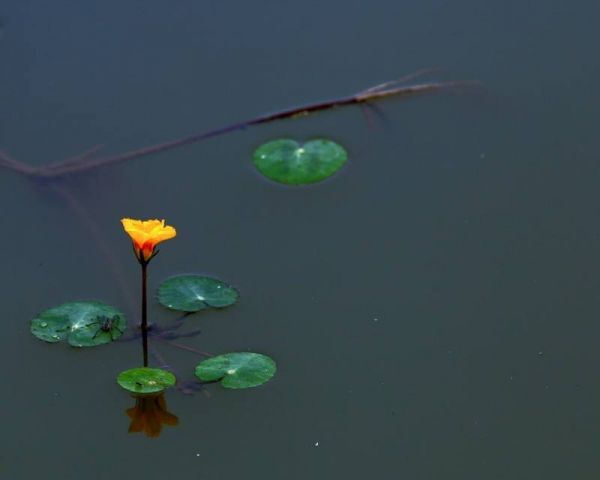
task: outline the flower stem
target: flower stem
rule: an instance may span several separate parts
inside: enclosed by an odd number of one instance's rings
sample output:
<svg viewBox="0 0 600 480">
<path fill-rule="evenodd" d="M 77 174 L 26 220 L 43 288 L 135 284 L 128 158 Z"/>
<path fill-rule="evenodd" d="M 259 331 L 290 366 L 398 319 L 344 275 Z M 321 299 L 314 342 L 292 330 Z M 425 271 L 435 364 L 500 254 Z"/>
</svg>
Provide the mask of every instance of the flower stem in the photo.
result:
<svg viewBox="0 0 600 480">
<path fill-rule="evenodd" d="M 143 366 L 146 367 L 148 366 L 148 337 L 147 314 L 147 262 L 144 261 L 140 262 L 142 270 L 142 294 L 141 317 L 142 342 L 143 344 Z"/>
</svg>

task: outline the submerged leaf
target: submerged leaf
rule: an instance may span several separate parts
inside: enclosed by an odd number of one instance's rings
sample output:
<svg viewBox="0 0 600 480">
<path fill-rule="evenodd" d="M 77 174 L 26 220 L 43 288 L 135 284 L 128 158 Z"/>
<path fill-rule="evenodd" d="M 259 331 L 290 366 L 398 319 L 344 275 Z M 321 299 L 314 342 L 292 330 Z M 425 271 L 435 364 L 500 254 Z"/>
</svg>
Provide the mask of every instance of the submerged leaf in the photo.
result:
<svg viewBox="0 0 600 480">
<path fill-rule="evenodd" d="M 67 340 L 70 345 L 77 347 L 91 347 L 109 343 L 120 337 L 124 332 L 127 326 L 125 317 L 120 311 L 113 307 L 99 302 L 70 302 L 49 309 L 42 312 L 31 321 L 31 333 L 41 340 L 52 343 Z"/>
<path fill-rule="evenodd" d="M 223 308 L 234 304 L 237 300 L 239 295 L 236 289 L 217 279 L 213 278 L 196 275 L 184 275 L 166 279 L 159 287 L 158 292 L 158 301 L 164 306 L 170 309 L 187 312 L 195 312 L 209 307 L 218 308 Z"/>
<path fill-rule="evenodd" d="M 324 139 L 315 139 L 307 142 L 302 145 L 293 139 L 279 139 L 263 144 L 254 151 L 253 160 L 256 167 L 263 175 L 277 182 L 292 185 L 298 185 L 319 182 L 329 177 L 338 171 L 347 160 L 347 152 L 342 146 L 330 140 Z"/>
<path fill-rule="evenodd" d="M 176 382 L 175 376 L 171 373 L 165 370 L 153 368 L 142 367 L 126 370 L 120 373 L 117 378 L 117 382 L 121 387 L 130 392 L 140 394 L 149 394 L 161 392 L 167 388 L 174 386 Z"/>
<path fill-rule="evenodd" d="M 263 354 L 247 352 L 238 352 L 219 355 L 205 360 L 198 364 L 195 370 L 195 374 L 200 380 L 208 382 L 221 381 L 222 386 L 227 388 L 236 389 L 254 387 L 263 384 L 273 377 L 276 371 L 276 364 L 271 358 Z"/>
</svg>

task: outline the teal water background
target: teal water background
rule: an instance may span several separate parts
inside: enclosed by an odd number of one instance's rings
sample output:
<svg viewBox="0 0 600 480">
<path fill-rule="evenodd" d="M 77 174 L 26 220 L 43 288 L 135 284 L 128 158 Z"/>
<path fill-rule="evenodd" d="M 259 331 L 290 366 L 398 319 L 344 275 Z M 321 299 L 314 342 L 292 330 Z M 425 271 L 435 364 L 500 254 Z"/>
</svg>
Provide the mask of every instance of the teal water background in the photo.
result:
<svg viewBox="0 0 600 480">
<path fill-rule="evenodd" d="M 591 479 L 598 478 L 600 326 L 600 180 L 598 19 L 600 4 L 593 1 L 404 1 L 254 2 L 5 0 L 0 6 L 0 148 L 22 161 L 41 166 L 103 143 L 103 153 L 121 152 L 311 101 L 346 95 L 425 67 L 445 67 L 439 78 L 480 80 L 482 90 L 379 103 L 388 120 L 368 125 L 360 109 L 352 107 L 262 126 L 65 180 L 59 187 L 72 193 L 71 204 L 50 184 L 40 185 L 7 170 L 0 171 L 3 334 L 0 338 L 3 426 L 0 436 L 0 476 L 12 480 L 46 477 L 67 479 L 160 478 L 170 475 L 206 480 L 407 478 L 416 480 Z M 116 374 L 141 362 L 141 348 L 126 342 L 86 351 L 42 343 L 29 335 L 29 320 L 46 308 L 74 299 L 96 299 L 120 306 L 135 324 L 138 269 L 118 220 L 123 216 L 165 218 L 179 230 L 151 266 L 150 288 L 172 273 L 197 272 L 221 278 L 239 287 L 241 300 L 233 309 L 190 317 L 190 328 L 203 328 L 202 336 L 184 342 L 213 353 L 251 349 L 271 355 L 279 364 L 277 377 L 263 387 L 235 393 L 215 385 L 192 397 L 169 391 L 166 402 L 181 422 L 155 439 L 128 434 L 125 410 L 134 403 L 115 383 Z M 262 142 L 281 137 L 307 138 L 329 137 L 346 146 L 351 158 L 342 172 L 321 185 L 287 189 L 264 179 L 252 168 L 251 153 Z M 198 359 L 191 353 L 155 345 L 183 378 L 191 374 Z M 161 323 L 174 316 L 152 303 L 150 316 Z"/>
</svg>

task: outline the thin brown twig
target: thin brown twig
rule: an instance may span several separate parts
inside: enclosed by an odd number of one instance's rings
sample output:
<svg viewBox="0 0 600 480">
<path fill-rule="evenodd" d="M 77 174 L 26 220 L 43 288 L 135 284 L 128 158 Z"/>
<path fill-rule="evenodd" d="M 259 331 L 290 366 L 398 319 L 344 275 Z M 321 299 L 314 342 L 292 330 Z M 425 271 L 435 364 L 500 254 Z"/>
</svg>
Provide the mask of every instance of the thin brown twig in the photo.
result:
<svg viewBox="0 0 600 480">
<path fill-rule="evenodd" d="M 248 127 L 273 121 L 305 115 L 338 107 L 374 101 L 389 97 L 410 97 L 418 95 L 448 90 L 452 88 L 474 86 L 479 82 L 467 81 L 450 81 L 448 82 L 430 82 L 412 85 L 383 88 L 388 84 L 377 85 L 375 90 L 369 89 L 356 94 L 331 100 L 313 103 L 262 115 L 255 118 L 207 131 L 201 132 L 177 139 L 111 156 L 98 158 L 85 163 L 69 161 L 51 164 L 38 171 L 43 176 L 56 177 L 68 174 L 83 172 L 102 167 L 121 163 L 129 160 L 163 152 Z"/>
<path fill-rule="evenodd" d="M 171 368 L 164 358 L 158 351 L 157 349 L 153 347 L 149 347 L 149 351 L 151 356 L 153 356 L 155 360 L 159 363 L 159 368 L 168 369 L 166 370 L 171 370 Z"/>
<path fill-rule="evenodd" d="M 17 161 L 10 156 L 4 152 L 0 151 L 0 166 L 5 167 L 22 174 L 26 175 L 30 175 L 34 173 L 37 169 L 36 167 L 33 167 L 25 163 Z"/>
<path fill-rule="evenodd" d="M 189 351 L 200 355 L 209 357 L 212 356 L 211 354 L 206 352 L 195 349 L 192 347 L 175 342 L 170 341 L 159 337 L 155 337 L 156 340 L 168 345 L 181 349 Z"/>
<path fill-rule="evenodd" d="M 432 68 L 423 68 L 401 77 L 397 79 L 385 82 L 371 87 L 362 92 L 371 92 L 388 88 L 393 85 L 398 85 L 428 74 L 434 73 L 443 70 L 437 66 Z"/>
<path fill-rule="evenodd" d="M 80 153 L 61 162 L 62 165 L 68 165 L 81 163 L 87 160 L 92 158 L 104 145 L 103 144 L 99 144 L 93 146 L 86 150 Z"/>
<path fill-rule="evenodd" d="M 473 87 L 481 84 L 475 81 L 462 81 L 428 82 L 418 84 L 398 86 L 398 82 L 403 82 L 426 73 L 431 73 L 435 69 L 422 69 L 399 79 L 377 85 L 350 96 L 342 97 L 331 100 L 312 103 L 275 112 L 264 114 L 254 118 L 215 129 L 197 133 L 177 139 L 110 156 L 96 158 L 92 157 L 102 145 L 96 146 L 74 157 L 44 166 L 35 167 L 13 159 L 5 153 L 0 151 L 0 168 L 6 168 L 33 178 L 58 178 L 69 174 L 80 173 L 142 157 L 163 152 L 252 126 L 279 120 L 301 116 L 342 106 L 368 103 L 390 97 L 408 98 L 413 96 L 444 91 L 461 87 Z"/>
</svg>

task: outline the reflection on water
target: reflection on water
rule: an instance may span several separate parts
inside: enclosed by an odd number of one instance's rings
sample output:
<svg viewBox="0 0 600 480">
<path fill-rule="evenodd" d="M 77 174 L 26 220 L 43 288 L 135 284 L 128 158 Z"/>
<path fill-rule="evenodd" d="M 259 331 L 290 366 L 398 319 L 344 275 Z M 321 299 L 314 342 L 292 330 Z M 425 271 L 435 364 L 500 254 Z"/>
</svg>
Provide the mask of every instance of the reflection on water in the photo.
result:
<svg viewBox="0 0 600 480">
<path fill-rule="evenodd" d="M 177 426 L 179 422 L 178 417 L 169 412 L 167 406 L 164 393 L 156 395 L 134 395 L 135 401 L 135 406 L 127 409 L 126 413 L 131 420 L 128 431 L 130 433 L 138 433 L 142 432 L 149 437 L 158 437 L 161 433 L 163 425 L 173 426 Z"/>
</svg>

